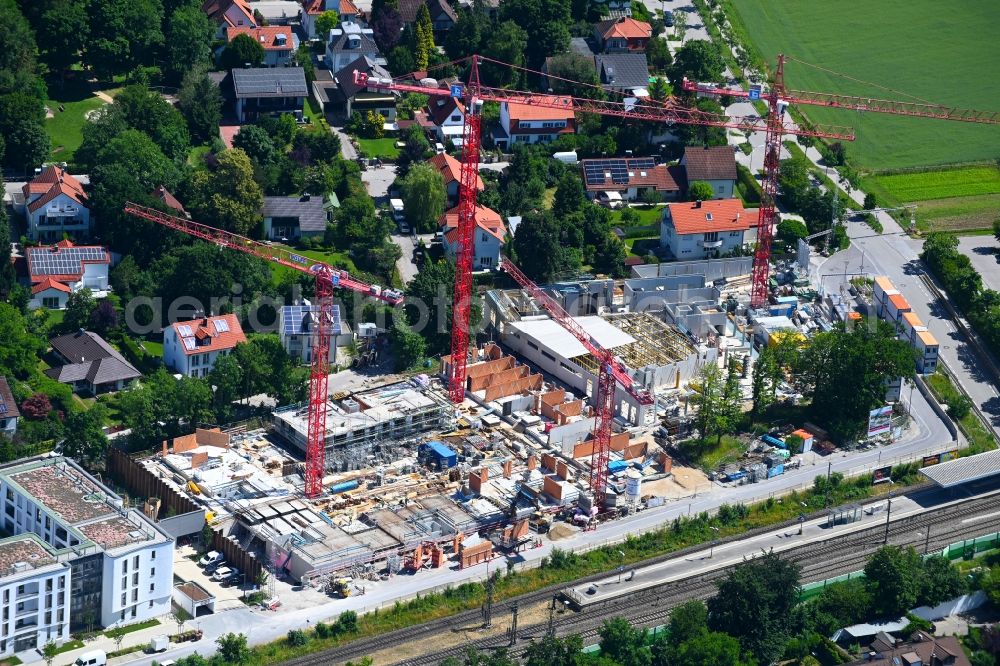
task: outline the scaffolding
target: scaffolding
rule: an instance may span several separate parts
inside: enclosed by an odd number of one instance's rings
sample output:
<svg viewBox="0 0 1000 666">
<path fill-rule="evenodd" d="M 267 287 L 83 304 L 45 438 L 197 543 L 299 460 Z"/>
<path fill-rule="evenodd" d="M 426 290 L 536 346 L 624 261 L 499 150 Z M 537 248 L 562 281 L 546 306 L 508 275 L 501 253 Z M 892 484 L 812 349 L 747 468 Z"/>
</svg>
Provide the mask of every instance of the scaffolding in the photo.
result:
<svg viewBox="0 0 1000 666">
<path fill-rule="evenodd" d="M 698 352 L 689 340 L 674 327 L 667 324 L 647 312 L 602 315 L 604 319 L 633 338 L 635 342 L 615 347 L 613 352 L 629 367 L 637 370 L 650 366 L 661 367 L 681 362 Z M 570 360 L 595 375 L 598 370 L 597 362 L 591 355 L 580 355 Z"/>
</svg>

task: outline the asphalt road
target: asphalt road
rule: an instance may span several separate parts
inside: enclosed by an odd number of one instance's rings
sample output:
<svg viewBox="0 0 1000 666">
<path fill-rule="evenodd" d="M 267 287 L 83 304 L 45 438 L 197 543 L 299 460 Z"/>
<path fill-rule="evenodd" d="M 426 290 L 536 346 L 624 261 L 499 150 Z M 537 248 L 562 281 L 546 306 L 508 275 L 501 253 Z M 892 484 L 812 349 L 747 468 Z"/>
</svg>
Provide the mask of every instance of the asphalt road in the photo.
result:
<svg viewBox="0 0 1000 666">
<path fill-rule="evenodd" d="M 959 250 L 970 258 L 974 267 L 982 276 L 984 287 L 1000 291 L 1000 243 L 992 236 L 967 236 L 959 238 Z"/>
</svg>

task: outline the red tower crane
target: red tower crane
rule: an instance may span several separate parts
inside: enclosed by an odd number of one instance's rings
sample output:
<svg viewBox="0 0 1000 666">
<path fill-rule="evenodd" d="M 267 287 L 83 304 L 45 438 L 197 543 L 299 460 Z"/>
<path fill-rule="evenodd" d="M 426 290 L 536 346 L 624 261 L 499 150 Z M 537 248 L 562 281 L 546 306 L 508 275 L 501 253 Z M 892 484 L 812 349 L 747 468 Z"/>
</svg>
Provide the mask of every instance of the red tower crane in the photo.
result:
<svg viewBox="0 0 1000 666">
<path fill-rule="evenodd" d="M 306 456 L 305 493 L 307 497 L 314 498 L 321 494 L 325 465 L 325 444 L 329 363 L 330 334 L 333 317 L 333 293 L 335 288 L 344 288 L 395 305 L 400 305 L 404 299 L 400 292 L 375 286 L 350 277 L 348 272 L 297 254 L 286 249 L 272 246 L 229 232 L 198 223 L 145 206 L 127 201 L 125 212 L 195 237 L 214 243 L 223 248 L 239 251 L 264 260 L 282 265 L 313 276 L 315 281 L 315 303 L 318 314 L 314 321 L 309 397 Z"/>
<path fill-rule="evenodd" d="M 754 100 L 765 99 L 769 108 L 765 144 L 764 175 L 757 227 L 757 240 L 752 271 L 751 307 L 759 307 L 767 302 L 770 248 L 773 235 L 780 155 L 782 136 L 789 133 L 803 135 L 798 132 L 788 132 L 784 123 L 778 121 L 783 117 L 785 108 L 791 103 L 918 117 L 987 124 L 1000 124 L 1000 112 L 988 112 L 956 108 L 927 103 L 895 101 L 869 97 L 823 93 L 786 89 L 784 82 L 785 55 L 779 54 L 773 80 L 769 89 L 765 91 L 762 86 L 751 86 L 749 90 L 722 88 L 714 85 L 683 80 L 683 90 L 702 94 L 734 97 Z"/>
<path fill-rule="evenodd" d="M 506 257 L 502 257 L 499 267 L 506 272 L 543 307 L 549 312 L 553 319 L 574 336 L 600 364 L 596 391 L 596 417 L 593 435 L 594 449 L 591 462 L 590 481 L 595 506 L 602 506 L 606 494 L 612 421 L 614 416 L 615 382 L 619 383 L 641 405 L 654 405 L 654 398 L 649 391 L 635 384 L 626 366 L 581 327 L 579 323 L 553 298 L 531 280 Z"/>
<path fill-rule="evenodd" d="M 503 66 L 507 64 L 473 55 L 470 59 L 470 76 L 467 85 L 456 84 L 446 88 L 401 83 L 389 78 L 374 77 L 360 71 L 354 73 L 354 83 L 380 91 L 410 92 L 434 96 L 453 97 L 464 100 L 466 107 L 459 196 L 458 245 L 456 255 L 456 278 L 453 299 L 453 319 L 448 386 L 452 402 L 459 405 L 464 399 L 468 353 L 472 281 L 473 244 L 480 144 L 480 112 L 483 101 L 502 102 L 596 114 L 640 120 L 738 129 L 742 131 L 769 131 L 777 136 L 784 134 L 852 140 L 853 136 L 845 127 L 821 126 L 801 129 L 786 123 L 781 115 L 764 120 L 756 116 L 731 118 L 671 104 L 663 104 L 631 98 L 606 100 L 547 94 L 484 86 L 479 83 L 478 64 L 481 59 Z M 764 285 L 766 281 L 767 262 L 763 261 Z M 776 184 L 777 164 L 776 160 L 773 169 Z"/>
</svg>

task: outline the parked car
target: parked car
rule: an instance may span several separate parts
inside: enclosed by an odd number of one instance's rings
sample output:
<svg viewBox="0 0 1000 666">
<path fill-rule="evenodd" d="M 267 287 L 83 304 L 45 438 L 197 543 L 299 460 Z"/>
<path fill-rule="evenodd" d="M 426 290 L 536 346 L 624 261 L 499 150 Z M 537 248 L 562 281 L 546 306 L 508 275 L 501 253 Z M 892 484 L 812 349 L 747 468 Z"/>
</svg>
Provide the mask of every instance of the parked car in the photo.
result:
<svg viewBox="0 0 1000 666">
<path fill-rule="evenodd" d="M 664 13 L 664 25 L 667 27 L 671 27 L 675 24 L 673 13 L 671 10 L 665 10 Z"/>
<path fill-rule="evenodd" d="M 218 582 L 221 582 L 228 578 L 232 573 L 232 569 L 226 566 L 222 566 L 217 569 L 211 576 L 211 580 Z"/>
<path fill-rule="evenodd" d="M 75 666 L 105 666 L 107 663 L 107 656 L 104 650 L 94 650 L 81 654 L 74 663 Z"/>
<path fill-rule="evenodd" d="M 218 551 L 213 550 L 209 552 L 199 560 L 199 566 L 206 567 L 225 560 L 222 553 Z"/>
<path fill-rule="evenodd" d="M 221 581 L 223 586 L 233 585 L 241 582 L 244 574 L 236 567 L 232 567 L 231 572 L 226 578 Z"/>
</svg>

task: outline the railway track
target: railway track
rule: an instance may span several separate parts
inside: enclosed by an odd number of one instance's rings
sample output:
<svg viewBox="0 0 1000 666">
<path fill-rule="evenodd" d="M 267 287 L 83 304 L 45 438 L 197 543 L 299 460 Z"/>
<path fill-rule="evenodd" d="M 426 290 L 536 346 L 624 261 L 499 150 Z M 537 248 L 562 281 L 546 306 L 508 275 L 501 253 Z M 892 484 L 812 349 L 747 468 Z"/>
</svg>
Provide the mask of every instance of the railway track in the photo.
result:
<svg viewBox="0 0 1000 666">
<path fill-rule="evenodd" d="M 1000 515 L 969 523 L 959 520 L 998 506 L 998 490 L 984 496 L 972 497 L 941 508 L 890 522 L 887 535 L 884 524 L 826 540 L 807 544 L 782 552 L 781 556 L 800 564 L 802 582 L 813 582 L 861 569 L 867 558 L 885 542 L 917 548 L 921 552 L 938 550 L 954 542 L 1000 530 Z M 568 612 L 556 617 L 555 630 L 557 635 L 581 634 L 586 644 L 596 642 L 597 633 L 604 621 L 613 617 L 623 617 L 638 626 L 650 627 L 665 624 L 672 608 L 691 599 L 706 599 L 716 591 L 716 584 L 733 566 L 728 566 L 690 578 L 677 580 L 640 590 L 629 596 L 627 605 L 615 600 L 587 607 L 579 613 Z M 287 666 L 315 666 L 344 663 L 412 642 L 419 641 L 481 623 L 481 612 L 474 610 L 392 632 L 285 662 Z M 509 645 L 509 637 L 494 635 L 394 663 L 410 666 L 433 666 L 450 656 L 463 656 L 469 647 L 488 652 Z M 493 611 L 494 623 L 509 623 L 510 606 L 515 602 L 523 609 L 549 603 L 555 594 L 567 585 L 561 584 L 495 604 Z M 518 640 L 512 651 L 518 655 L 533 638 L 540 638 L 547 631 L 547 622 L 518 626 Z M 705 549 L 703 544 L 636 564 L 636 569 Z M 794 526 L 791 521 L 780 526 L 771 526 L 725 540 L 730 541 L 742 540 L 754 534 L 778 532 Z M 606 578 L 607 572 L 574 581 L 575 585 Z M 923 491 L 908 494 L 916 499 Z"/>
</svg>

